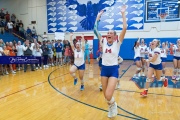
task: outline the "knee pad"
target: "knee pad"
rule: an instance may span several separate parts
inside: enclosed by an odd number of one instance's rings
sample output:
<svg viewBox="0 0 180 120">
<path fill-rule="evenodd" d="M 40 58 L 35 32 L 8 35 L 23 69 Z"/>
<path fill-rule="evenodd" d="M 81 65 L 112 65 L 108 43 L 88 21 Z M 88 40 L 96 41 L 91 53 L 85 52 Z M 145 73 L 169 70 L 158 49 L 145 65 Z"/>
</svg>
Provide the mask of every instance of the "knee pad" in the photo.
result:
<svg viewBox="0 0 180 120">
<path fill-rule="evenodd" d="M 151 82 L 153 81 L 149 78 L 146 78 L 146 82 Z"/>
<path fill-rule="evenodd" d="M 139 68 L 138 66 L 137 70 L 140 71 L 141 71 L 142 68 Z"/>
</svg>

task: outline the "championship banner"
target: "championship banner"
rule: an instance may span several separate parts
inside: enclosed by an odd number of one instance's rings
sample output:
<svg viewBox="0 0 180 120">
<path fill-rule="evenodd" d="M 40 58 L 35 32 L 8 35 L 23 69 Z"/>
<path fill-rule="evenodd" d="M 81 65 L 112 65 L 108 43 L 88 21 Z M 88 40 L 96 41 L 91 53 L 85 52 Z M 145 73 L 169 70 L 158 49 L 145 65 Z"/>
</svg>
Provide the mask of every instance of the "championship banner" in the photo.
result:
<svg viewBox="0 0 180 120">
<path fill-rule="evenodd" d="M 0 56 L 0 64 L 36 64 L 37 62 L 37 64 L 41 62 L 41 57 L 29 56 Z"/>
</svg>

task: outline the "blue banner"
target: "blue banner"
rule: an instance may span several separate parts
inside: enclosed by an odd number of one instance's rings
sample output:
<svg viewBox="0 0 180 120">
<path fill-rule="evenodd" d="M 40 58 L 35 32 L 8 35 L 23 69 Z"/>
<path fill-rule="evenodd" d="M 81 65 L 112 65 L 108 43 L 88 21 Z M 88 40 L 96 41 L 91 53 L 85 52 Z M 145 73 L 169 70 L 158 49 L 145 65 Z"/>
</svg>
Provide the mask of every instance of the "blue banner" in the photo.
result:
<svg viewBox="0 0 180 120">
<path fill-rule="evenodd" d="M 0 64 L 31 64 L 40 63 L 41 61 L 41 57 L 29 56 L 0 56 Z"/>
</svg>

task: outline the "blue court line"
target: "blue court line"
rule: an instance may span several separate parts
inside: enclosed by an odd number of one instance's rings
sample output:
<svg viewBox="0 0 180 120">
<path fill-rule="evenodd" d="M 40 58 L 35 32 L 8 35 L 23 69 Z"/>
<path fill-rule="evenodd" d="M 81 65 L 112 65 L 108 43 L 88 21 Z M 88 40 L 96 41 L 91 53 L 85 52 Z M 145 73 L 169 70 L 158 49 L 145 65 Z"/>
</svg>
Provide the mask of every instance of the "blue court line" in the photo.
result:
<svg viewBox="0 0 180 120">
<path fill-rule="evenodd" d="M 94 106 L 80 101 L 69 96 L 63 93 L 53 86 L 50 81 L 50 77 L 52 73 L 59 69 L 59 68 L 55 70 L 50 73 L 48 77 L 48 81 L 51 87 L 58 92 L 66 97 L 71 99 L 75 101 L 85 105 L 96 109 L 101 110 L 105 112 L 109 112 L 107 110 Z M 132 119 L 137 120 L 148 120 L 145 118 L 143 118 L 139 116 L 139 118 L 136 118 L 124 115 L 120 114 L 117 115 L 120 116 Z M 133 113 L 130 114 L 135 115 Z"/>
<path fill-rule="evenodd" d="M 129 65 L 129 66 L 126 70 L 122 70 L 124 71 L 119 78 L 123 77 L 123 76 L 129 69 L 132 65 Z"/>
</svg>

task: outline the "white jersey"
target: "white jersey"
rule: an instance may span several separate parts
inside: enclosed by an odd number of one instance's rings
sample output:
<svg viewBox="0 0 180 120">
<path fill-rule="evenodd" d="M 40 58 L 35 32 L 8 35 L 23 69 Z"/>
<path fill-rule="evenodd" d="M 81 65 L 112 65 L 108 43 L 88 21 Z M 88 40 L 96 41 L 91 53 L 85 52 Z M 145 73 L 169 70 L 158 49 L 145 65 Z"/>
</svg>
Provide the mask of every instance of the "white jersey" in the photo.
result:
<svg viewBox="0 0 180 120">
<path fill-rule="evenodd" d="M 17 56 L 23 56 L 24 55 L 23 46 L 24 45 L 18 45 L 16 46 L 17 52 Z"/>
<path fill-rule="evenodd" d="M 146 45 L 141 46 L 140 44 L 139 48 L 140 46 L 140 57 L 145 57 L 145 54 L 147 47 Z"/>
<path fill-rule="evenodd" d="M 79 51 L 78 52 L 76 48 L 74 51 L 74 63 L 76 66 L 80 66 L 84 64 L 85 63 L 84 58 L 84 51 L 82 49 Z"/>
<path fill-rule="evenodd" d="M 0 46 L 0 56 L 2 56 L 3 50 L 2 46 L 1 48 Z"/>
<path fill-rule="evenodd" d="M 108 45 L 107 39 L 105 38 L 104 37 L 101 41 L 102 49 L 103 49 L 102 60 L 102 65 L 107 66 L 111 66 L 118 65 L 118 56 L 121 43 L 122 42 L 117 40 L 115 41 L 114 41 L 112 45 Z"/>
<path fill-rule="evenodd" d="M 157 65 L 161 63 L 161 52 L 160 48 L 154 48 L 156 49 L 152 50 L 153 51 L 149 53 L 150 60 L 156 53 L 158 55 L 157 59 L 153 62 L 149 62 L 152 63 L 150 64 Z"/>
<path fill-rule="evenodd" d="M 167 58 L 167 54 L 166 49 L 162 48 L 161 49 L 161 57 L 163 58 Z"/>
<path fill-rule="evenodd" d="M 134 53 L 135 51 L 134 59 L 138 57 L 140 57 L 140 47 L 134 47 Z"/>
<path fill-rule="evenodd" d="M 173 48 L 174 52 L 174 56 L 179 57 L 180 57 L 180 51 L 177 45 L 174 45 Z"/>
</svg>

